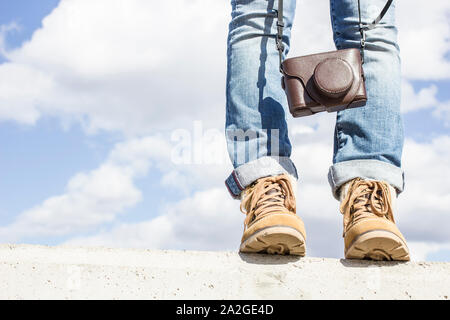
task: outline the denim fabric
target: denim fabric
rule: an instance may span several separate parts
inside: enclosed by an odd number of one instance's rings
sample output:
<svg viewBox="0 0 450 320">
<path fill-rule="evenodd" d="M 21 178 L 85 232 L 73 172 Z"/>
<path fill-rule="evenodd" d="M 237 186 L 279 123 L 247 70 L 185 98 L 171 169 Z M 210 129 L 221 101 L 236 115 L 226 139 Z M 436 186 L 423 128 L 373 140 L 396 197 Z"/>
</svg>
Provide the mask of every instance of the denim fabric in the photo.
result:
<svg viewBox="0 0 450 320">
<path fill-rule="evenodd" d="M 232 18 L 229 27 L 227 58 L 226 117 L 226 136 L 229 155 L 235 169 L 225 182 L 232 196 L 238 197 L 241 191 L 258 178 L 285 173 L 297 177 L 297 171 L 290 158 L 292 148 L 288 136 L 286 118 L 288 114 L 286 96 L 281 87 L 281 78 L 275 40 L 277 31 L 275 10 L 279 4 L 277 0 L 232 0 Z M 395 26 L 395 2 L 376 29 L 367 32 L 364 68 L 368 101 L 364 107 L 337 112 L 334 142 L 333 165 L 327 173 L 334 197 L 338 197 L 339 186 L 356 177 L 387 181 L 401 193 L 404 187 L 403 172 L 401 168 L 401 157 L 403 145 L 403 127 L 400 111 L 400 91 L 401 83 L 399 49 L 397 43 L 397 30 Z M 337 49 L 360 48 L 360 34 L 358 28 L 358 9 L 356 0 L 330 0 L 330 12 L 334 39 Z M 386 0 L 361 0 L 362 18 L 364 23 L 369 23 L 381 12 Z M 285 55 L 289 52 L 290 36 L 295 10 L 295 0 L 288 1 L 284 2 L 284 20 L 286 26 L 284 32 Z"/>
</svg>

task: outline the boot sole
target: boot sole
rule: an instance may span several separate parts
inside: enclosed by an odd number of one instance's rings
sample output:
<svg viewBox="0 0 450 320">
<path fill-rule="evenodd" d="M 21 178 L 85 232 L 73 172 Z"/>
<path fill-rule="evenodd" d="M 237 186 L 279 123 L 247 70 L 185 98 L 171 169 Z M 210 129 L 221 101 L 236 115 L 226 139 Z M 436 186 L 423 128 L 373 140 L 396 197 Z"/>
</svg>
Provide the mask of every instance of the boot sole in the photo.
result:
<svg viewBox="0 0 450 320">
<path fill-rule="evenodd" d="M 305 240 L 302 234 L 294 228 L 282 226 L 275 226 L 271 227 L 268 227 L 258 231 L 240 244 L 240 252 L 247 253 L 264 253 L 273 254 L 292 255 L 305 256 L 306 249 L 305 244 Z"/>
<path fill-rule="evenodd" d="M 410 261 L 409 250 L 405 242 L 398 236 L 392 232 L 381 230 L 376 230 L 374 231 L 370 231 L 360 235 L 353 243 L 346 252 L 345 255 L 346 259 L 361 259 L 383 261 Z"/>
</svg>

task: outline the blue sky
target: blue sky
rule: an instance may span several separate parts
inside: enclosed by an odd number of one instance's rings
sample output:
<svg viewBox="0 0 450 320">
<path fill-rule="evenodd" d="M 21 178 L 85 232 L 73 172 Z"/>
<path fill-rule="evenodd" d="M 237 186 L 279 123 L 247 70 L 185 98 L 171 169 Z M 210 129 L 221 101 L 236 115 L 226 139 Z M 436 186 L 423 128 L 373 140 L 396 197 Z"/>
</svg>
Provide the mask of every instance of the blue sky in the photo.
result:
<svg viewBox="0 0 450 320">
<path fill-rule="evenodd" d="M 426 109 L 424 110 L 419 110 L 407 113 L 404 116 L 405 135 L 418 141 L 425 142 L 429 141 L 434 137 L 441 134 L 448 134 L 450 129 L 444 122 L 437 118 L 432 116 L 431 111 Z M 446 101 L 450 100 L 450 80 L 431 81 L 415 80 L 410 82 L 416 91 L 418 91 L 431 85 L 435 85 L 438 89 L 436 97 L 439 101 Z"/>
<path fill-rule="evenodd" d="M 442 134 L 449 134 L 449 128 L 445 126 L 443 122 L 432 115 L 429 110 L 425 109 L 423 110 L 419 110 L 408 113 L 403 116 L 404 128 L 406 137 L 410 137 L 417 141 L 424 142 L 430 142 L 433 138 Z M 439 92 L 443 92 L 447 91 L 450 86 L 449 84 L 438 84 Z M 414 86 L 419 91 L 422 87 L 422 82 Z M 442 94 L 442 96 L 446 97 L 446 94 Z"/>
<path fill-rule="evenodd" d="M 2 24 L 6 24 L 14 22 L 20 25 L 20 30 L 6 36 L 7 44 L 12 47 L 17 47 L 21 45 L 23 41 L 29 40 L 35 30 L 41 27 L 42 19 L 52 11 L 58 4 L 60 0 L 42 0 L 38 1 L 28 0 L 18 0 L 14 1 L 6 0 L 0 0 L 0 20 Z"/>
<path fill-rule="evenodd" d="M 73 244 L 209 250 L 234 250 L 239 241 L 243 217 L 236 202 L 229 200 L 222 183 L 231 168 L 228 162 L 205 166 L 173 164 L 169 159 L 173 141 L 170 136 L 177 128 L 192 132 L 194 121 L 202 121 L 205 129 L 213 129 L 220 134 L 223 127 L 224 50 L 228 18 L 228 3 L 207 3 L 193 4 L 183 0 L 155 5 L 168 12 L 182 6 L 194 16 L 181 15 L 165 39 L 154 32 L 161 21 L 145 1 L 125 5 L 115 2 L 105 10 L 104 0 L 93 1 L 17 0 L 0 0 L 0 26 L 18 26 L 3 34 L 3 50 L 6 54 L 0 56 L 0 81 L 5 81 L 5 96 L 0 88 L 0 242 L 8 241 L 56 245 L 62 243 Z M 439 30 L 437 63 L 427 75 L 419 73 L 421 55 L 434 55 L 431 50 L 415 55 L 410 48 L 415 44 L 407 30 L 402 34 L 406 91 L 404 118 L 406 139 L 405 156 L 411 179 L 409 193 L 405 192 L 399 215 L 404 222 L 405 233 L 419 259 L 450 261 L 450 230 L 447 205 L 450 189 L 445 183 L 448 179 L 449 152 L 445 148 L 450 138 L 450 77 L 438 69 L 448 68 L 450 25 L 443 17 L 450 9 L 445 1 L 438 1 L 436 10 L 424 9 L 429 21 L 435 21 Z M 312 186 L 320 180 L 323 184 L 316 186 L 326 194 L 325 200 L 305 187 L 305 202 L 298 205 L 305 211 L 304 220 L 312 225 L 310 232 L 312 240 L 318 239 L 309 252 L 317 256 L 341 257 L 342 253 L 337 205 L 329 193 L 325 178 L 328 162 L 318 163 L 317 176 L 305 177 L 305 184 Z M 307 146 L 298 146 L 298 160 L 307 163 L 310 159 L 302 155 L 302 147 L 323 150 L 325 160 L 331 159 L 331 133 L 334 119 L 332 115 L 323 115 L 307 121 L 317 136 L 325 136 L 324 140 Z M 298 15 L 298 47 L 293 46 L 293 54 L 304 51 L 302 28 L 311 19 L 328 19 L 326 12 L 327 1 L 318 1 L 309 16 Z M 320 217 L 307 213 L 314 199 L 320 199 L 324 213 Z M 210 44 L 206 53 L 188 45 L 202 38 Z M 330 39 L 323 39 L 312 33 L 320 50 L 330 48 Z M 435 233 L 417 232 L 418 216 L 425 217 L 424 230 L 439 230 Z M 326 230 L 336 230 L 327 239 L 331 245 L 319 241 L 323 232 L 320 225 Z M 166 89 L 175 76 L 179 82 L 178 93 Z M 433 207 L 423 207 L 424 203 L 435 202 L 435 196 L 443 201 Z M 198 26 L 196 32 L 186 32 L 185 25 Z M 421 182 L 428 193 L 419 200 Z M 304 125 L 293 121 L 292 133 Z M 413 14 L 404 12 L 399 19 L 400 23 Z M 112 195 L 105 195 L 102 188 L 110 186 Z M 165 126 L 164 121 L 169 118 L 172 124 Z M 223 141 L 219 139 L 215 145 L 221 146 Z M 211 152 L 209 144 L 203 152 Z M 186 76 L 195 72 L 196 78 Z M 432 169 L 441 170 L 438 176 Z"/>
</svg>

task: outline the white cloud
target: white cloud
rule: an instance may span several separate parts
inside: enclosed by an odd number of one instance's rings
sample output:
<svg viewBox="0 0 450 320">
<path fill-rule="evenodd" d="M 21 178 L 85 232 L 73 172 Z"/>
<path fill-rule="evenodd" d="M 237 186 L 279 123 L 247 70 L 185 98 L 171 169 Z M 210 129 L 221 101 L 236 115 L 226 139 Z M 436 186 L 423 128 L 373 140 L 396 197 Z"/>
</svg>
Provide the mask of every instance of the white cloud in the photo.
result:
<svg viewBox="0 0 450 320">
<path fill-rule="evenodd" d="M 29 124 L 34 124 L 41 115 L 40 105 L 42 107 L 42 96 L 51 93 L 54 85 L 49 77 L 44 73 L 24 65 L 7 63 L 0 65 L 0 120 L 5 119 L 13 120 L 20 123 Z"/>
<path fill-rule="evenodd" d="M 141 191 L 133 184 L 135 179 L 146 175 L 151 164 L 151 160 L 159 161 L 169 159 L 170 151 L 170 146 L 159 137 L 147 137 L 140 139 L 134 139 L 127 142 L 117 144 L 104 163 L 97 168 L 89 172 L 82 172 L 77 174 L 69 180 L 64 194 L 50 197 L 38 205 L 25 211 L 18 215 L 12 224 L 0 228 L 0 238 L 4 241 L 16 241 L 20 239 L 38 238 L 48 236 L 64 236 L 80 232 L 85 232 L 105 223 L 113 222 L 117 216 L 141 201 L 142 197 Z"/>
<path fill-rule="evenodd" d="M 440 119 L 446 127 L 450 127 L 450 101 L 447 101 L 443 103 L 439 103 L 433 112 L 432 115 L 436 118 Z"/>
<path fill-rule="evenodd" d="M 132 224 L 128 223 L 122 223 L 107 231 L 102 231 L 92 236 L 85 237 L 77 236 L 63 243 L 70 245 L 94 246 L 141 248 L 154 249 L 167 247 L 170 243 L 172 235 L 174 235 L 172 223 L 165 215 L 150 220 Z"/>
<path fill-rule="evenodd" d="M 43 203 L 21 213 L 12 224 L 0 228 L 0 238 L 4 241 L 8 242 L 45 236 L 61 236 L 87 230 L 100 224 L 113 221 L 116 215 L 133 205 L 141 199 L 141 193 L 132 183 L 131 176 L 122 168 L 106 164 L 91 172 L 78 174 L 69 181 L 66 193 L 61 195 L 48 198 Z"/>
<path fill-rule="evenodd" d="M 402 53 L 403 74 L 408 79 L 436 80 L 443 79 L 448 79 L 450 75 L 450 61 L 446 58 L 450 50 L 450 23 L 448 18 L 450 13 L 450 3 L 445 0 L 435 0 L 431 3 L 418 0 L 403 0 L 397 2 L 397 19 L 399 27 L 399 42 Z"/>
<path fill-rule="evenodd" d="M 6 43 L 5 39 L 7 34 L 12 31 L 19 30 L 21 30 L 20 29 L 19 25 L 15 22 L 12 22 L 6 25 L 0 25 L 0 56 L 5 55 L 6 53 Z"/>
<path fill-rule="evenodd" d="M 313 6 L 309 0 L 297 0 L 295 18 L 291 38 L 291 49 L 289 55 L 291 57 L 335 50 L 335 46 L 333 41 L 333 37 L 330 19 L 329 1 L 314 1 Z"/>
<path fill-rule="evenodd" d="M 160 216 L 150 220 L 131 224 L 124 223 L 117 226 L 108 231 L 100 233 L 90 237 L 79 237 L 68 240 L 65 244 L 76 245 L 98 245 L 120 247 L 132 247 L 199 250 L 234 250 L 238 248 L 243 225 L 243 215 L 239 212 L 238 203 L 231 198 L 223 187 L 198 192 L 193 195 L 173 204 L 168 204 Z"/>
<path fill-rule="evenodd" d="M 402 96 L 401 109 L 402 113 L 413 112 L 426 109 L 430 109 L 431 116 L 443 124 L 444 127 L 450 127 L 450 100 L 440 101 L 437 97 L 438 91 L 438 87 L 434 84 L 421 88 L 416 92 L 410 82 L 405 79 L 402 83 Z"/>
<path fill-rule="evenodd" d="M 147 134 L 159 129 L 176 128 L 193 119 L 208 120 L 219 126 L 224 117 L 223 98 L 223 89 L 225 85 L 225 54 L 229 4 L 221 1 L 188 1 L 182 0 L 153 2 L 138 0 L 124 2 L 117 0 L 63 0 L 55 10 L 43 20 L 43 27 L 35 32 L 30 41 L 15 50 L 6 52 L 9 63 L 0 65 L 0 79 L 7 79 L 8 85 L 0 86 L 0 120 L 12 120 L 32 124 L 44 114 L 69 119 L 73 122 L 81 122 L 87 131 L 92 133 L 98 130 L 118 131 L 128 134 Z M 10 79 L 12 71 L 15 76 Z M 24 91 L 19 95 L 14 93 Z"/>
<path fill-rule="evenodd" d="M 155 172 L 160 172 L 162 176 L 161 181 L 154 181 L 162 188 L 161 194 L 168 191 L 182 190 L 184 195 L 188 196 L 196 190 L 207 190 L 219 186 L 225 191 L 222 180 L 232 168 L 222 163 L 204 164 L 196 164 L 190 163 L 179 165 L 172 160 L 172 151 L 175 146 L 168 137 L 159 135 L 139 138 L 135 138 L 116 144 L 109 154 L 106 160 L 97 168 L 88 172 L 82 172 L 77 174 L 70 179 L 63 194 L 50 197 L 38 205 L 19 214 L 12 224 L 0 228 L 0 240 L 5 241 L 13 241 L 50 236 L 67 236 L 82 232 L 89 232 L 102 225 L 115 222 L 118 215 L 125 213 L 142 200 L 142 194 L 135 184 L 136 180 L 147 176 L 150 168 Z M 206 158 L 224 138 L 218 141 L 204 145 L 201 156 Z M 211 203 L 212 209 L 216 205 L 227 201 L 220 201 L 216 204 Z M 207 134 L 199 138 L 208 138 Z M 157 216 L 158 212 L 149 212 Z M 195 201 L 200 204 L 198 196 Z M 181 203 L 188 203 L 186 199 Z M 200 140 L 195 142 L 200 145 Z M 203 202 L 207 203 L 208 199 Z"/>
<path fill-rule="evenodd" d="M 402 83 L 402 103 L 401 108 L 402 112 L 407 113 L 407 112 L 416 111 L 421 109 L 432 108 L 436 107 L 439 103 L 436 96 L 438 89 L 435 85 L 431 85 L 425 88 L 420 89 L 419 92 L 416 92 L 410 82 L 404 80 Z"/>
<path fill-rule="evenodd" d="M 399 201 L 398 221 L 405 231 L 408 240 L 420 242 L 450 242 L 450 185 L 447 183 L 450 179 L 450 141 L 450 136 L 441 136 L 436 138 L 429 144 L 421 144 L 408 139 L 405 144 L 403 161 L 406 185 L 404 193 L 400 196 Z"/>
<path fill-rule="evenodd" d="M 429 242 L 421 242 L 409 241 L 408 244 L 411 254 L 411 260 L 416 261 L 424 261 L 429 260 L 428 258 L 430 254 L 436 253 L 443 250 L 450 250 L 450 242 L 445 243 Z"/>
</svg>

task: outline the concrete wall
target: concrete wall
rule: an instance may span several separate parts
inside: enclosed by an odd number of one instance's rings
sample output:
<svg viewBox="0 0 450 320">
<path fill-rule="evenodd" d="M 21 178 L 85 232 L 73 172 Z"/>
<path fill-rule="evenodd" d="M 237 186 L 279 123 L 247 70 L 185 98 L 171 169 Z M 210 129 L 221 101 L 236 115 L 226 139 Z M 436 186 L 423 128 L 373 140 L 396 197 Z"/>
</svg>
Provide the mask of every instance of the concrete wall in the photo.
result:
<svg viewBox="0 0 450 320">
<path fill-rule="evenodd" d="M 450 299 L 450 263 L 430 263 L 426 262 L 404 263 L 376 263 L 364 261 L 255 255 L 240 255 L 235 252 L 212 252 L 166 251 L 122 249 L 30 246 L 25 245 L 1 245 L 0 250 L 0 299 L 262 299 Z"/>
</svg>

